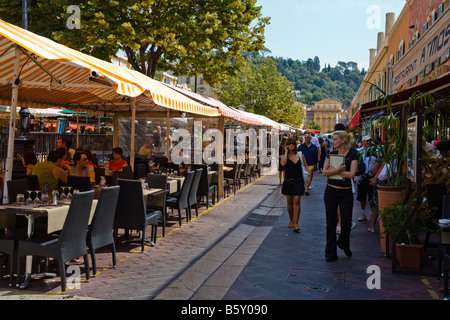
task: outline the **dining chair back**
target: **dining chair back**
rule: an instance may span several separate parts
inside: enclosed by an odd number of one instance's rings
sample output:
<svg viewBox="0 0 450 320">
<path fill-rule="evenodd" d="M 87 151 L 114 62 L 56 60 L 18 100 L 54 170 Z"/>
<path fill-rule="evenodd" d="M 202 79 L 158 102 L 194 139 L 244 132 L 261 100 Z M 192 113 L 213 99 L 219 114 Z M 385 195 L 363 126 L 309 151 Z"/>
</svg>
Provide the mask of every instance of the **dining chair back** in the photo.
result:
<svg viewBox="0 0 450 320">
<path fill-rule="evenodd" d="M 145 165 L 142 163 L 136 163 L 135 166 L 135 177 L 136 179 L 145 178 L 147 173 L 146 170 Z"/>
<path fill-rule="evenodd" d="M 103 168 L 97 167 L 99 168 L 94 168 L 95 176 L 96 185 L 97 184 L 99 184 L 101 180 L 101 177 L 104 176 L 105 176 L 105 170 L 106 172 L 105 168 Z"/>
<path fill-rule="evenodd" d="M 203 169 L 201 167 L 200 169 L 196 169 L 189 193 L 188 202 L 188 203 L 190 210 L 192 206 L 195 206 L 196 212 L 196 217 L 198 217 L 198 203 L 197 196 L 198 188 Z M 189 220 L 191 220 L 191 216 L 189 216 Z"/>
<path fill-rule="evenodd" d="M 7 181 L 8 199 L 9 203 L 13 203 L 16 202 L 17 195 L 20 194 L 24 194 L 25 197 L 27 192 L 25 191 L 30 190 L 29 183 L 27 179 L 20 179 L 16 180 L 13 180 Z"/>
<path fill-rule="evenodd" d="M 36 175 L 31 175 L 16 173 L 14 173 L 12 177 L 12 180 L 23 179 L 27 179 L 29 184 L 29 188 L 32 190 L 40 190 L 40 186 L 38 176 Z"/>
<path fill-rule="evenodd" d="M 167 217 L 166 201 L 167 193 L 165 193 L 158 197 L 147 200 L 147 209 L 152 210 L 161 211 L 163 220 L 163 238 L 165 235 L 165 229 L 167 222 Z M 167 183 L 168 179 L 168 175 L 159 175 L 148 173 L 146 176 L 146 181 L 149 188 L 154 188 L 166 190 L 168 189 Z"/>
<path fill-rule="evenodd" d="M 193 180 L 195 172 L 193 171 L 188 171 L 186 174 L 185 179 L 181 188 L 180 192 L 176 195 L 169 195 L 166 201 L 166 205 L 172 208 L 172 211 L 175 207 L 178 211 L 179 224 L 181 227 L 182 221 L 182 210 L 186 210 L 186 219 L 188 222 L 190 215 L 190 209 L 188 199 L 189 201 L 189 193 Z"/>
<path fill-rule="evenodd" d="M 7 259 L 10 261 L 10 272 L 9 276 L 10 280 L 9 285 L 11 286 L 13 285 L 14 277 L 14 267 L 15 255 L 16 241 L 13 239 L 0 238 L 0 252 L 5 254 L 9 257 L 11 257 L 11 259 Z"/>
<path fill-rule="evenodd" d="M 215 202 L 215 197 L 217 194 L 217 201 L 218 199 L 218 192 L 217 185 L 211 184 L 209 183 L 208 170 L 208 166 L 206 165 L 192 165 L 192 169 L 202 169 L 202 172 L 197 192 L 197 196 L 202 197 L 206 197 L 206 207 L 209 208 L 209 194 L 212 194 L 212 203 L 214 206 Z"/>
<path fill-rule="evenodd" d="M 141 252 L 144 252 L 145 243 L 149 241 L 146 240 L 146 227 L 151 224 L 152 228 L 153 243 L 156 241 L 158 219 L 163 215 L 160 211 L 146 211 L 142 186 L 142 182 L 138 180 L 134 180 L 118 179 L 117 183 L 120 187 L 119 195 L 115 213 L 114 226 L 116 236 L 118 229 L 133 230 L 140 230 L 142 234 L 141 239 L 128 241 L 129 242 L 134 242 L 138 241 L 141 245 Z"/>
<path fill-rule="evenodd" d="M 110 186 L 114 186 L 117 185 L 117 180 L 120 179 L 132 180 L 134 179 L 134 175 L 132 172 L 128 171 L 115 171 L 112 176 Z"/>
<path fill-rule="evenodd" d="M 67 186 L 72 187 L 73 187 L 73 190 L 77 189 L 81 192 L 92 190 L 91 182 L 89 177 L 68 175 L 67 180 Z"/>
<path fill-rule="evenodd" d="M 73 259 L 83 256 L 85 267 L 86 279 L 89 280 L 89 265 L 86 241 L 89 220 L 92 204 L 94 197 L 94 190 L 83 192 L 79 192 L 73 195 L 64 224 L 58 238 L 51 237 L 44 239 L 32 239 L 20 240 L 18 244 L 18 258 L 17 273 L 19 280 L 21 270 L 20 266 L 21 262 L 21 257 L 31 255 L 54 258 L 57 262 L 59 266 L 61 274 L 61 284 L 62 292 L 66 292 L 66 278 L 65 263 Z"/>
<path fill-rule="evenodd" d="M 120 186 L 115 186 L 111 187 L 106 187 L 102 188 L 92 220 L 87 235 L 87 244 L 91 255 L 94 277 L 96 274 L 96 267 L 95 250 L 108 245 L 112 245 L 112 256 L 113 268 L 116 268 L 116 256 L 114 239 L 113 234 L 113 223 L 119 194 Z"/>
</svg>

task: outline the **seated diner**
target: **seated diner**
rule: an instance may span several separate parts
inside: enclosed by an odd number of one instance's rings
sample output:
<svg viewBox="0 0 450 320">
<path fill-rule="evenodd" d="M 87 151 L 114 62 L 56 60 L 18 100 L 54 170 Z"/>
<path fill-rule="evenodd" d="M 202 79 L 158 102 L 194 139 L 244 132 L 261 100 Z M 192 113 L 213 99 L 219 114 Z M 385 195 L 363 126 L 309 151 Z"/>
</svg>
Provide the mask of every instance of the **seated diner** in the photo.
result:
<svg viewBox="0 0 450 320">
<path fill-rule="evenodd" d="M 84 152 L 76 152 L 73 158 L 75 164 L 72 170 L 72 172 L 74 176 L 78 176 L 89 177 L 91 182 L 95 184 L 95 173 L 94 168 L 90 165 L 88 163 L 88 157 L 86 153 Z"/>
<path fill-rule="evenodd" d="M 32 174 L 38 176 L 39 183 L 42 190 L 46 182 L 49 184 L 49 193 L 56 189 L 60 183 L 66 186 L 67 182 L 67 173 L 61 167 L 61 162 L 64 155 L 60 150 L 52 150 L 49 154 L 47 160 L 43 162 L 37 163 L 33 169 Z"/>
<path fill-rule="evenodd" d="M 122 148 L 118 147 L 114 147 L 112 151 L 113 159 L 108 162 L 109 167 L 111 171 L 122 171 L 124 166 L 128 166 L 128 163 L 123 159 L 122 158 L 123 152 Z"/>
</svg>

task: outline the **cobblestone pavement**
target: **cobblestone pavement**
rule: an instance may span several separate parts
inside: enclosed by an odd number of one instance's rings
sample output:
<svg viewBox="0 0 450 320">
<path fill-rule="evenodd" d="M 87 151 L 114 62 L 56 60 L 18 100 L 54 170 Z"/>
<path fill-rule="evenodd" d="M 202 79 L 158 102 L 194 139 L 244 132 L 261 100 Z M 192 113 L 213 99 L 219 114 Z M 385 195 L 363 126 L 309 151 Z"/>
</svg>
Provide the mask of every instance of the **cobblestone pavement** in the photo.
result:
<svg viewBox="0 0 450 320">
<path fill-rule="evenodd" d="M 301 233 L 294 233 L 287 226 L 288 220 L 284 197 L 280 193 L 277 171 L 254 181 L 226 199 L 207 209 L 203 206 L 199 217 L 179 228 L 176 216 L 170 219 L 170 226 L 165 237 L 159 238 L 155 247 L 147 247 L 142 254 L 138 245 L 117 243 L 118 264 L 115 270 L 111 268 L 111 255 L 106 247 L 97 251 L 99 273 L 88 282 L 82 281 L 79 288 L 71 286 L 65 294 L 61 294 L 59 278 L 33 279 L 25 291 L 8 288 L 7 278 L 0 283 L 0 299 L 31 300 L 86 300 L 90 299 L 117 300 L 192 301 L 229 300 L 442 300 L 442 285 L 433 274 L 425 275 L 418 273 L 391 273 L 391 260 L 381 253 L 378 235 L 367 231 L 368 224 L 357 222 L 351 236 L 352 259 L 341 253 L 337 262 L 327 263 L 324 257 L 325 235 L 325 220 L 323 194 L 326 181 L 319 172 L 315 174 L 309 197 L 302 196 Z M 369 277 L 368 266 L 379 266 L 381 289 L 369 289 L 367 285 Z M 360 214 L 359 203 L 355 200 L 353 217 L 355 222 Z M 73 262 L 81 267 L 81 262 Z"/>
</svg>

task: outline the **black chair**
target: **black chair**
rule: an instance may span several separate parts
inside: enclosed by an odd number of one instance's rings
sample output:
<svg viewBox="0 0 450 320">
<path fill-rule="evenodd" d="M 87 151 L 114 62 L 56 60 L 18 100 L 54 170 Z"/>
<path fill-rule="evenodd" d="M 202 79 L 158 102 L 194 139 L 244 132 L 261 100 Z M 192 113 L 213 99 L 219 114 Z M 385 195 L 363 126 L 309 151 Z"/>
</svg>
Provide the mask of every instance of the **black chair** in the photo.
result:
<svg viewBox="0 0 450 320">
<path fill-rule="evenodd" d="M 189 222 L 191 219 L 191 210 L 192 206 L 195 206 L 196 213 L 196 217 L 198 217 L 198 204 L 197 195 L 199 183 L 201 178 L 203 169 L 201 167 L 200 169 L 196 169 L 189 193 L 188 199 L 189 211 Z"/>
<path fill-rule="evenodd" d="M 50 236 L 39 239 L 33 238 L 19 241 L 17 254 L 18 258 L 17 276 L 20 280 L 21 264 L 21 257 L 30 255 L 39 256 L 50 258 L 54 258 L 57 262 L 59 266 L 61 275 L 61 284 L 62 292 L 66 292 L 66 278 L 65 263 L 83 255 L 86 275 L 86 280 L 89 280 L 89 266 L 88 253 L 86 244 L 86 240 L 88 225 L 92 204 L 94 197 L 94 190 L 74 194 L 70 205 L 69 210 L 62 229 L 58 237 Z"/>
<path fill-rule="evenodd" d="M 67 186 L 73 187 L 73 190 L 77 189 L 81 192 L 92 190 L 91 182 L 89 177 L 79 176 L 75 176 L 69 175 L 67 178 Z"/>
<path fill-rule="evenodd" d="M 147 174 L 147 172 L 144 164 L 142 163 L 138 163 L 136 164 L 135 165 L 135 177 L 136 179 L 145 178 Z"/>
<path fill-rule="evenodd" d="M 13 180 L 7 181 L 8 199 L 10 204 L 16 202 L 16 199 L 18 194 L 24 194 L 25 198 L 27 190 L 30 190 L 29 183 L 27 179 L 20 179 L 16 180 Z M 40 188 L 36 189 L 32 189 L 35 190 L 39 190 Z"/>
<path fill-rule="evenodd" d="M 95 178 L 96 184 L 99 184 L 101 180 L 101 176 L 105 176 L 105 168 L 95 168 L 94 166 Z"/>
<path fill-rule="evenodd" d="M 217 201 L 219 201 L 218 186 L 213 184 L 209 184 L 208 173 L 208 166 L 206 165 L 192 165 L 192 169 L 202 169 L 202 173 L 199 184 L 197 194 L 197 196 L 201 197 L 205 196 L 206 198 L 206 207 L 209 208 L 209 194 L 212 194 L 212 203 L 214 206 L 215 202 L 215 197 L 217 197 Z"/>
<path fill-rule="evenodd" d="M 141 245 L 141 252 L 144 251 L 145 244 L 155 245 L 157 237 L 157 229 L 158 221 L 162 215 L 161 211 L 146 210 L 145 206 L 142 186 L 142 182 L 138 180 L 132 180 L 118 179 L 117 183 L 120 187 L 119 195 L 115 213 L 114 228 L 116 236 L 119 228 L 126 230 L 126 234 L 130 230 L 138 230 L 142 232 L 141 238 L 125 241 L 126 242 L 134 242 L 138 241 Z M 151 225 L 151 239 L 153 242 L 146 240 L 146 227 Z"/>
<path fill-rule="evenodd" d="M 112 187 L 106 187 L 102 188 L 100 195 L 87 235 L 87 244 L 91 256 L 93 268 L 93 275 L 95 276 L 97 272 L 96 265 L 95 250 L 108 245 L 112 245 L 112 257 L 113 267 L 115 270 L 116 264 L 116 254 L 113 233 L 113 226 L 117 202 L 119 194 L 120 186 L 114 186 Z"/>
<path fill-rule="evenodd" d="M 238 187 L 240 187 L 240 176 L 241 172 L 242 164 L 235 163 L 232 165 L 233 169 L 234 170 L 230 171 L 224 172 L 224 180 L 227 184 L 226 188 L 229 193 L 232 187 L 234 193 L 235 194 Z"/>
<path fill-rule="evenodd" d="M 17 241 L 13 239 L 1 238 L 0 241 L 0 252 L 1 252 L 7 255 L 7 257 L 11 256 L 10 263 L 10 276 L 9 274 L 10 279 L 9 286 L 13 286 L 14 272 L 13 268 L 14 268 L 15 255 L 15 251 L 17 246 Z M 7 262 L 5 260 L 5 266 Z"/>
<path fill-rule="evenodd" d="M 122 166 L 122 171 L 125 172 L 133 172 L 132 167 L 130 166 L 124 166 L 123 168 Z"/>
<path fill-rule="evenodd" d="M 188 171 L 186 174 L 185 179 L 181 188 L 179 192 L 172 195 L 168 196 L 166 201 L 166 205 L 172 209 L 172 213 L 175 207 L 178 212 L 179 224 L 181 227 L 182 221 L 182 210 L 185 209 L 186 211 L 186 218 L 189 222 L 190 212 L 190 207 L 188 201 L 189 193 L 193 180 L 195 172 L 193 171 Z"/>
<path fill-rule="evenodd" d="M 134 180 L 134 173 L 130 171 L 115 171 L 112 176 L 111 181 L 109 185 L 112 186 L 118 185 L 117 184 L 117 180 L 120 179 L 130 180 Z"/>
<path fill-rule="evenodd" d="M 40 190 L 41 188 L 39 182 L 38 176 L 36 175 L 31 175 L 15 173 L 12 176 L 12 180 L 25 179 L 27 179 L 29 184 L 29 188 L 32 190 Z"/>
<path fill-rule="evenodd" d="M 160 197 L 155 198 L 147 200 L 147 209 L 151 210 L 160 211 L 162 212 L 163 224 L 163 238 L 165 235 L 165 229 L 167 222 L 167 218 L 166 199 L 167 193 L 165 193 Z M 146 181 L 150 189 L 151 188 L 155 188 L 160 189 L 167 190 L 167 185 L 168 175 L 159 175 L 148 173 L 146 176 Z"/>
</svg>

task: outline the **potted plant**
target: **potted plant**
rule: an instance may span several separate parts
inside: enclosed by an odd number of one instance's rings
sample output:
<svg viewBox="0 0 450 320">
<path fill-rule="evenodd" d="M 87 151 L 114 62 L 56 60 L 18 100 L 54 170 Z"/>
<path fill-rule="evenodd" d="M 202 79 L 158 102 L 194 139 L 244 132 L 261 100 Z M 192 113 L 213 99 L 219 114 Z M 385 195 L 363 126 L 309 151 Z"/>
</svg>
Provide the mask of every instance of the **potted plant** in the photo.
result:
<svg viewBox="0 0 450 320">
<path fill-rule="evenodd" d="M 407 119 L 419 111 L 418 105 L 422 107 L 430 103 L 434 100 L 430 94 L 417 91 L 412 93 L 410 97 L 400 110 L 394 110 L 393 103 L 395 95 L 388 95 L 373 83 L 372 86 L 381 94 L 377 100 L 377 106 L 383 107 L 382 114 L 374 118 L 372 125 L 376 127 L 382 127 L 386 133 L 386 139 L 376 146 L 370 148 L 366 151 L 368 156 L 376 155 L 381 167 L 385 167 L 387 179 L 383 184 L 378 186 L 378 206 L 380 211 L 383 211 L 384 207 L 391 204 L 405 201 L 406 195 L 411 187 L 411 182 L 407 176 L 407 164 L 408 154 L 407 141 L 408 137 L 407 126 Z M 386 243 L 385 238 L 381 238 L 381 249 L 386 254 Z M 380 233 L 382 233 L 384 228 L 384 223 L 380 219 Z M 402 109 L 404 113 L 402 116 Z"/>
<path fill-rule="evenodd" d="M 381 236 L 384 237 L 388 234 L 392 239 L 397 235 L 396 248 L 396 258 L 400 267 L 411 269 L 419 269 L 421 264 L 421 257 L 423 245 L 418 239 L 419 233 L 428 230 L 428 222 L 431 216 L 427 203 L 422 203 L 416 212 L 411 218 L 408 223 L 403 227 L 410 214 L 414 209 L 415 198 L 405 204 L 400 201 L 386 206 L 380 213 L 380 218 L 383 222 L 384 226 L 384 230 Z M 399 234 L 402 229 L 404 230 Z"/>
</svg>

